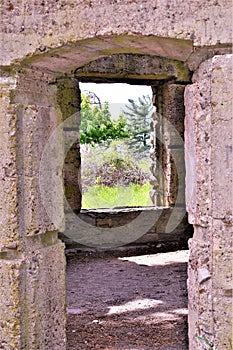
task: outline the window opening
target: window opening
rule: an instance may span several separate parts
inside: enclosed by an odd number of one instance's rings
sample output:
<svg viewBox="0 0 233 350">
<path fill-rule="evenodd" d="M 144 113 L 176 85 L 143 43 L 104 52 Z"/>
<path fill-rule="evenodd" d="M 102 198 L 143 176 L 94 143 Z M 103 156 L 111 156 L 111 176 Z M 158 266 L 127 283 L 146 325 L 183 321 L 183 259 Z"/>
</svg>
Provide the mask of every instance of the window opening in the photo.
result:
<svg viewBox="0 0 233 350">
<path fill-rule="evenodd" d="M 144 86 L 114 83 L 114 84 L 80 83 L 81 93 L 82 93 L 80 139 L 81 143 L 81 153 L 82 165 L 81 169 L 82 197 L 82 209 L 101 208 L 148 206 L 152 205 L 149 193 L 151 189 L 150 180 L 150 159 L 149 155 L 150 145 L 150 126 L 152 107 L 152 91 L 150 86 Z"/>
</svg>

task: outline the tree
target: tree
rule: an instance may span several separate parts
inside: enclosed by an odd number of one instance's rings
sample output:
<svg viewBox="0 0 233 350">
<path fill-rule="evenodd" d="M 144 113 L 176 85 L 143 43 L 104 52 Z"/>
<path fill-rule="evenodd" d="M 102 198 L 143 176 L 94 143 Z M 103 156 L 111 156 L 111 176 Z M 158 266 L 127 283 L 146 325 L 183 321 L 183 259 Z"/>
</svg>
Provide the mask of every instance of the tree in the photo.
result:
<svg viewBox="0 0 233 350">
<path fill-rule="evenodd" d="M 80 144 L 89 144 L 93 146 L 96 144 L 108 143 L 112 140 L 118 139 L 129 138 L 129 135 L 125 129 L 126 125 L 126 118 L 121 114 L 116 121 L 111 119 L 111 115 L 109 110 L 109 106 L 108 102 L 104 102 L 102 109 L 97 105 L 92 106 L 86 96 L 82 93 L 81 114 L 80 137 Z"/>
<path fill-rule="evenodd" d="M 150 123 L 152 107 L 152 103 L 151 99 L 148 95 L 144 95 L 136 100 L 128 99 L 129 103 L 126 107 L 126 110 L 123 110 L 124 115 L 127 117 L 127 121 L 126 130 L 130 136 L 130 140 L 129 145 L 137 150 L 137 151 L 142 152 L 148 149 L 150 145 L 148 141 L 150 137 Z"/>
</svg>

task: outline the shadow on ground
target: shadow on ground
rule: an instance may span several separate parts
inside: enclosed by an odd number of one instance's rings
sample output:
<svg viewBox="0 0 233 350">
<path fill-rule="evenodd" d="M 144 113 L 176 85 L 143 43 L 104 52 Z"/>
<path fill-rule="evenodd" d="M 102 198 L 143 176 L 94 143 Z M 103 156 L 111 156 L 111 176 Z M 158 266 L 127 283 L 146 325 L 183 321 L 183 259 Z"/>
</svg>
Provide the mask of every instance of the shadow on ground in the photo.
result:
<svg viewBox="0 0 233 350">
<path fill-rule="evenodd" d="M 94 252 L 67 253 L 67 326 L 68 350 L 104 349 L 109 350 L 187 350 L 187 287 L 186 289 L 188 251 L 179 251 L 175 252 L 144 255 L 138 255 L 123 257 L 118 258 L 117 254 Z"/>
</svg>

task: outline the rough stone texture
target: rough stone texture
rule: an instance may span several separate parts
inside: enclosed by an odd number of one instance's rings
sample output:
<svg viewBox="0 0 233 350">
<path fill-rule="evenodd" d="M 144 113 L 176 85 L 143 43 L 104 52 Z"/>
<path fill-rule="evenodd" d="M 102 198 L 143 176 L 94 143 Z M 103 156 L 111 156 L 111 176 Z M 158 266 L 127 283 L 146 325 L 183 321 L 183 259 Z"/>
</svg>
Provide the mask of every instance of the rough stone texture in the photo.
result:
<svg viewBox="0 0 233 350">
<path fill-rule="evenodd" d="M 65 287 L 65 267 L 64 248 L 62 243 L 57 240 L 57 235 L 52 233 L 48 235 L 37 236 L 36 241 L 32 237 L 27 240 L 27 248 L 24 254 L 19 255 L 6 253 L 0 256 L 0 320 L 0 348 L 4 350 L 27 349 L 42 349 L 46 350 L 55 349 L 65 349 Z"/>
<path fill-rule="evenodd" d="M 21 287 L 22 281 L 23 260 L 21 259 L 10 260 L 6 259 L 2 259 L 0 258 L 0 325 L 0 348 L 4 350 L 8 350 L 21 349 L 21 341 L 22 337 L 20 319 L 22 310 L 21 299 L 22 295 L 22 291 Z"/>
<path fill-rule="evenodd" d="M 82 39 L 112 35 L 118 36 L 126 33 L 134 35 L 140 34 L 148 37 L 148 42 L 152 35 L 163 38 L 182 39 L 192 41 L 195 46 L 204 46 L 231 43 L 231 31 L 232 27 L 231 0 L 211 0 L 207 2 L 199 1 L 185 2 L 181 0 L 166 2 L 142 0 L 135 1 L 127 0 L 105 2 L 101 0 L 86 1 L 76 0 L 64 2 L 60 0 L 47 1 L 39 3 L 35 2 L 10 2 L 5 0 L 2 5 L 1 24 L 1 46 L 5 53 L 2 59 L 2 65 L 8 65 L 13 62 L 21 60 L 27 56 L 31 56 L 36 53 L 40 54 L 52 48 L 56 48 L 69 44 L 75 46 L 75 42 Z M 105 46 L 105 50 L 102 50 L 102 54 L 113 53 L 117 51 L 123 52 L 125 45 L 116 38 L 114 42 L 107 39 L 109 50 L 100 38 L 96 45 L 101 52 L 101 46 Z M 54 57 L 50 62 L 54 65 L 65 66 L 71 58 L 69 54 L 69 46 L 64 55 Z M 171 46 L 163 47 L 159 44 L 159 51 L 158 55 L 168 57 Z M 84 50 L 78 51 L 84 56 L 90 54 L 87 41 Z M 182 46 L 173 45 L 173 53 L 178 53 L 182 51 Z M 144 49 L 147 45 L 144 40 L 140 47 Z M 138 47 L 134 41 L 134 50 Z M 190 55 L 188 51 L 186 58 Z M 127 42 L 126 47 L 130 47 Z"/>
<path fill-rule="evenodd" d="M 75 76 L 79 78 L 79 80 L 86 81 L 90 79 L 93 82 L 119 81 L 120 78 L 122 82 L 128 82 L 133 79 L 134 84 L 140 83 L 143 84 L 148 83 L 152 85 L 158 81 L 161 83 L 161 81 L 173 80 L 185 82 L 190 80 L 190 72 L 186 65 L 179 61 L 166 59 L 161 57 L 149 55 L 125 54 L 117 54 L 107 57 L 101 58 L 91 62 L 82 67 L 76 69 Z"/>
<path fill-rule="evenodd" d="M 232 340 L 232 210 L 233 189 L 232 184 L 232 119 L 232 54 L 223 56 L 217 56 L 203 63 L 193 77 L 193 85 L 187 86 L 185 94 L 186 118 L 185 128 L 187 181 L 186 186 L 187 198 L 186 198 L 189 221 L 194 224 L 194 238 L 190 241 L 189 288 L 189 326 L 190 348 L 194 350 L 203 349 L 204 343 L 194 336 L 198 335 L 207 340 L 218 349 L 231 349 L 230 344 Z M 201 279 L 204 270 L 208 271 L 211 277 L 206 280 Z"/>
<path fill-rule="evenodd" d="M 57 98 L 58 103 L 61 110 L 63 123 L 63 134 L 65 150 L 65 157 L 63 170 L 65 194 L 66 199 L 72 210 L 81 210 L 81 199 L 82 195 L 81 190 L 81 160 L 80 147 L 79 130 L 81 119 L 80 111 L 81 107 L 81 94 L 77 79 L 67 79 L 65 80 L 58 81 L 57 86 L 58 89 Z M 70 147 L 69 142 L 74 139 L 74 143 Z"/>
<path fill-rule="evenodd" d="M 52 133 L 59 123 L 60 118 L 56 104 L 56 86 L 31 76 L 33 72 L 29 75 L 19 77 L 16 89 L 12 94 L 12 102 L 15 106 L 16 110 L 17 151 L 17 175 L 19 176 L 18 187 L 19 194 L 18 199 L 18 203 L 20 214 L 18 221 L 20 229 L 21 236 L 42 233 L 56 229 L 50 218 L 44 208 L 44 204 L 40 194 L 40 170 L 42 155 Z M 58 153 L 62 158 L 62 141 L 57 147 L 57 153 L 55 157 L 48 162 L 53 164 L 57 161 L 56 157 Z M 55 185 L 59 186 L 59 180 L 58 175 L 53 180 Z M 59 192 L 57 188 L 56 194 Z M 59 204 L 59 197 L 57 201 Z"/>
<path fill-rule="evenodd" d="M 64 112 L 58 102 L 56 80 L 52 74 L 66 80 L 79 68 L 95 60 L 116 54 L 131 54 L 157 56 L 186 63 L 191 70 L 197 70 L 193 78 L 193 84 L 186 89 L 186 157 L 187 207 L 190 222 L 195 226 L 195 235 L 190 244 L 189 283 L 190 350 L 203 350 L 206 345 L 194 336 L 198 334 L 215 345 L 218 350 L 230 350 L 232 290 L 230 284 L 231 235 L 232 231 L 232 157 L 231 124 L 232 106 L 230 102 L 232 60 L 227 53 L 231 51 L 232 31 L 232 4 L 230 0 L 189 1 L 123 0 L 105 2 L 101 0 L 65 2 L 61 0 L 24 2 L 3 0 L 2 4 L 0 46 L 2 51 L 0 67 L 3 71 L 0 80 L 0 225 L 0 249 L 1 253 L 0 278 L 1 347 L 5 350 L 22 350 L 28 338 L 28 350 L 41 349 L 64 349 L 64 262 L 62 248 L 57 242 L 55 233 L 48 234 L 56 229 L 44 209 L 39 191 L 38 180 L 39 161 L 49 136 L 56 127 Z M 59 202 L 58 216 L 62 216 L 61 166 L 55 177 L 53 197 Z M 55 147 L 54 154 L 62 155 L 62 134 L 58 147 L 60 151 Z M 48 180 L 55 160 L 52 156 L 48 165 Z M 29 320 L 22 321 L 25 313 L 31 321 L 28 330 L 24 326 Z M 57 316 L 62 321 L 56 329 Z M 28 287 L 29 291 L 28 298 L 24 296 Z M 215 55 L 221 55 L 200 64 Z M 40 316 L 35 320 L 35 311 Z"/>
<path fill-rule="evenodd" d="M 1 234 L 0 245 L 0 252 L 13 244 L 18 244 L 18 224 L 16 214 L 18 210 L 17 183 L 18 179 L 17 175 L 16 156 L 16 125 L 15 106 L 11 104 L 11 93 L 14 89 L 16 85 L 16 77 L 10 77 L 3 73 L 0 78 L 0 165 L 1 163 L 0 172 L 0 184 L 1 188 L 0 193 L 0 230 Z"/>
<path fill-rule="evenodd" d="M 151 184 L 153 185 L 152 196 L 157 198 L 152 201 L 157 205 L 165 206 L 180 205 L 184 206 L 185 200 L 185 176 L 184 153 L 184 94 L 184 85 L 170 83 L 166 83 L 153 88 L 155 111 L 153 114 L 151 141 L 152 145 L 150 153 L 152 161 L 151 167 L 152 175 Z"/>
<path fill-rule="evenodd" d="M 185 215 L 181 221 L 177 223 L 177 227 L 170 233 L 165 233 L 165 230 L 173 210 L 172 208 L 154 208 L 156 207 L 132 208 L 122 208 L 115 209 L 97 209 L 93 210 L 89 209 L 82 209 L 78 216 L 82 220 L 95 227 L 104 228 L 112 228 L 121 226 L 124 231 L 124 225 L 126 225 L 133 221 L 143 211 L 150 211 L 152 216 L 154 212 L 154 222 L 147 232 L 135 241 L 130 242 L 133 244 L 152 243 L 167 242 L 183 242 L 184 246 L 193 233 L 193 229 L 192 225 L 189 225 L 187 221 L 187 216 Z M 69 247 L 79 246 L 78 241 L 74 241 L 62 234 L 60 236 Z M 70 221 L 70 225 L 72 225 L 72 221 Z M 81 237 L 81 232 L 78 233 Z"/>
<path fill-rule="evenodd" d="M 22 316 L 22 331 L 23 337 L 21 347 L 29 350 L 34 349 L 42 349 L 46 350 L 55 349 L 60 350 L 65 349 L 66 340 L 65 329 L 65 261 L 63 244 L 55 241 L 55 244 L 42 247 L 38 244 L 38 248 L 32 238 L 31 242 L 35 249 L 28 254 L 25 263 L 25 282 L 24 286 L 25 300 L 20 303 L 24 312 Z"/>
<path fill-rule="evenodd" d="M 39 187 L 40 176 L 39 171 L 41 157 L 49 137 L 58 124 L 60 116 L 56 96 L 57 89 L 49 76 L 37 75 L 29 75 L 25 71 L 23 76 L 16 74 L 10 77 L 6 72 L 1 75 L 0 94 L 1 98 L 0 113 L 0 160 L 1 164 L 0 177 L 0 228 L 1 232 L 0 241 L 0 348 L 5 350 L 38 349 L 65 349 L 65 265 L 63 244 L 57 238 L 57 232 L 47 233 L 55 228 L 44 208 Z M 61 154 L 62 142 L 56 146 Z M 50 159 L 51 164 L 56 160 Z"/>
</svg>

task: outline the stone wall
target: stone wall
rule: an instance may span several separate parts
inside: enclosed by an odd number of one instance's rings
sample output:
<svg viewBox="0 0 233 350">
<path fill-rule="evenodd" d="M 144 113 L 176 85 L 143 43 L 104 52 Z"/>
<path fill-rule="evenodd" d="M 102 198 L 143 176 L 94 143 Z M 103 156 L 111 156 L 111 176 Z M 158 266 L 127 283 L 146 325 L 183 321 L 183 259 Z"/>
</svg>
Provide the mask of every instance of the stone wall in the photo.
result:
<svg viewBox="0 0 233 350">
<path fill-rule="evenodd" d="M 185 114 L 184 105 L 184 88 L 187 83 L 184 79 L 182 86 L 179 82 L 169 82 L 152 87 L 153 93 L 153 98 L 154 110 L 152 115 L 151 130 L 151 148 L 150 152 L 151 162 L 151 173 L 152 171 L 151 184 L 153 187 L 150 193 L 152 201 L 156 206 L 185 206 L 185 172 L 184 149 L 184 118 Z"/>
<path fill-rule="evenodd" d="M 67 79 L 74 79 L 77 68 L 83 67 L 93 61 L 117 54 L 148 55 L 181 62 L 194 72 L 193 84 L 185 88 L 186 129 L 185 133 L 186 175 L 186 198 L 190 224 L 194 224 L 195 234 L 190 244 L 191 252 L 189 267 L 189 326 L 190 350 L 209 349 L 205 342 L 195 337 L 199 336 L 213 344 L 217 350 L 230 350 L 231 329 L 232 289 L 230 282 L 231 266 L 232 198 L 232 159 L 231 122 L 232 108 L 230 100 L 232 64 L 230 56 L 232 41 L 232 4 L 231 0 L 187 1 L 150 1 L 146 0 L 108 1 L 97 0 L 87 1 L 27 1 L 21 2 L 4 0 L 2 4 L 0 45 L 2 52 L 0 66 L 0 151 L 0 318 L 0 347 L 5 350 L 65 349 L 65 296 L 64 247 L 57 239 L 57 229 L 63 216 L 62 161 L 58 162 L 56 174 L 56 161 L 63 157 L 62 134 L 58 138 L 57 146 L 50 150 L 50 157 L 41 175 L 49 184 L 46 204 L 41 200 L 46 194 L 46 187 L 40 192 L 39 167 L 48 141 L 62 119 L 58 81 L 71 85 L 69 99 L 76 105 L 72 95 L 76 87 L 74 81 L 67 83 Z M 73 165 L 72 153 L 66 163 L 73 169 L 78 167 L 78 163 Z M 68 184 L 70 178 L 69 170 L 66 171 Z M 50 214 L 44 209 L 49 205 Z"/>
<path fill-rule="evenodd" d="M 1 127 L 0 148 L 1 152 L 0 159 L 1 164 L 0 177 L 0 196 L 1 200 L 0 213 L 0 229 L 1 233 L 0 246 L 0 348 L 5 350 L 22 349 L 64 349 L 66 344 L 65 329 L 65 270 L 64 247 L 57 237 L 57 230 L 44 208 L 40 192 L 40 181 L 39 172 L 40 162 L 46 142 L 59 121 L 59 115 L 56 104 L 56 87 L 48 76 L 44 77 L 28 74 L 24 71 L 24 76 L 17 75 L 13 76 L 3 73 L 0 80 L 1 109 L 0 114 Z M 55 195 L 59 192 L 59 177 L 54 178 Z M 55 159 L 50 159 L 51 163 Z"/>
<path fill-rule="evenodd" d="M 81 121 L 80 111 L 81 107 L 81 93 L 77 79 L 73 78 L 74 79 L 59 79 L 56 85 L 58 90 L 57 95 L 57 99 L 61 114 L 63 123 L 62 132 L 63 130 L 64 147 L 67 148 L 67 153 L 65 150 L 65 156 L 63 169 L 64 185 L 65 196 L 67 201 L 66 210 L 69 210 L 68 206 L 73 210 L 79 211 L 81 208 L 81 162 L 79 129 Z M 69 142 L 72 142 L 72 146 L 69 148 Z M 75 139 L 75 142 L 69 141 Z"/>
<path fill-rule="evenodd" d="M 111 209 L 82 209 L 80 213 L 77 214 L 80 219 L 94 227 L 109 229 L 109 233 L 113 227 L 120 227 L 124 230 L 125 225 L 130 225 L 143 211 L 149 213 L 150 216 L 154 218 L 150 228 L 136 240 L 130 240 L 129 238 L 130 245 L 135 245 L 150 244 L 155 245 L 159 243 L 163 243 L 165 244 L 171 242 L 176 243 L 177 249 L 187 247 L 188 239 L 192 237 L 193 231 L 193 226 L 188 223 L 186 214 L 181 221 L 177 223 L 177 227 L 172 232 L 166 232 L 166 227 L 171 216 L 173 208 L 161 208 L 155 207 L 133 208 L 121 207 L 123 208 Z M 61 233 L 60 234 L 61 239 L 66 243 L 67 248 L 71 248 L 82 247 L 79 243 L 79 237 L 83 236 L 81 231 L 76 236 L 74 231 L 74 235 L 70 234 L 68 237 Z M 79 229 L 76 226 L 76 231 Z"/>
<path fill-rule="evenodd" d="M 199 336 L 205 339 L 217 349 L 231 349 L 230 342 L 232 338 L 232 256 L 232 200 L 233 196 L 232 127 L 232 55 L 225 56 L 217 56 L 203 63 L 196 72 L 193 78 L 193 84 L 186 88 L 185 96 L 186 118 L 185 132 L 186 138 L 186 157 L 187 179 L 186 187 L 187 197 L 187 208 L 189 216 L 189 222 L 194 225 L 194 236 L 190 243 L 190 256 L 188 285 L 189 297 L 189 324 L 190 350 L 204 350 L 204 343 L 195 336 Z"/>
<path fill-rule="evenodd" d="M 204 1 L 200 0 L 184 2 L 183 0 L 160 1 L 137 0 L 133 1 L 129 0 L 110 1 L 96 0 L 89 1 L 73 0 L 66 1 L 60 0 L 45 1 L 40 3 L 36 1 L 27 1 L 23 3 L 4 0 L 2 4 L 1 27 L 1 46 L 4 51 L 0 65 L 7 66 L 19 62 L 26 58 L 47 53 L 43 63 L 38 64 L 37 67 L 42 67 L 51 63 L 51 70 L 64 72 L 72 66 L 77 68 L 84 60 L 91 61 L 102 55 L 124 52 L 130 47 L 132 53 L 139 53 L 144 49 L 149 54 L 179 59 L 185 54 L 185 60 L 192 52 L 192 42 L 197 47 L 204 47 L 202 55 L 210 55 L 211 46 L 219 46 L 220 51 L 224 49 L 224 45 L 231 43 L 232 19 L 231 9 L 232 5 L 231 0 L 214 0 Z M 156 46 L 154 45 L 152 36 L 157 36 Z M 56 48 L 62 48 L 62 52 L 57 51 Z M 81 44 L 82 39 L 88 39 Z M 54 53 L 48 51 L 55 49 Z M 93 41 L 93 46 L 89 44 Z M 195 61 L 199 59 L 199 54 Z"/>
</svg>

